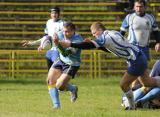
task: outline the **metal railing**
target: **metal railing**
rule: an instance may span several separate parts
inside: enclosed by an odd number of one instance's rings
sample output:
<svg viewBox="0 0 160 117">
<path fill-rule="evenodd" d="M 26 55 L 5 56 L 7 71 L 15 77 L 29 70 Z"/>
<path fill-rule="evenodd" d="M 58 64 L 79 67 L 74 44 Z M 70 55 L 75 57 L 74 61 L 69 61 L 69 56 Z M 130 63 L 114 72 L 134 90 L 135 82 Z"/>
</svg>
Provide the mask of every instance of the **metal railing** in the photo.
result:
<svg viewBox="0 0 160 117">
<path fill-rule="evenodd" d="M 45 51 L 39 52 L 36 51 L 38 50 L 0 50 L 0 78 L 10 78 L 29 77 L 46 77 L 47 73 L 47 67 L 44 55 L 45 55 Z M 126 69 L 127 65 L 125 61 L 117 57 L 116 57 L 109 53 L 105 53 L 101 51 L 97 50 L 83 50 L 81 55 L 82 61 L 80 69 L 77 75 L 84 76 L 84 77 L 97 78 L 106 77 L 109 75 L 119 75 L 123 73 Z M 151 67 L 155 61 L 159 56 L 159 54 L 154 52 L 155 51 L 151 51 L 153 58 L 150 62 L 150 64 L 149 66 Z"/>
</svg>

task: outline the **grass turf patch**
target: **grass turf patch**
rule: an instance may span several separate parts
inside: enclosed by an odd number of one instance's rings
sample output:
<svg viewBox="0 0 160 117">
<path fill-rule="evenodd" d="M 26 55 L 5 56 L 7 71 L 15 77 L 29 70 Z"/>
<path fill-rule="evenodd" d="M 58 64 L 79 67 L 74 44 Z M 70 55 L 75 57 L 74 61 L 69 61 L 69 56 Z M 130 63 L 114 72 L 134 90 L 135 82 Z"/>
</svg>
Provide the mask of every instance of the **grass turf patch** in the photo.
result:
<svg viewBox="0 0 160 117">
<path fill-rule="evenodd" d="M 145 109 L 130 111 L 126 111 L 120 106 L 121 100 L 122 91 L 120 89 L 119 85 L 120 77 L 109 77 L 111 78 L 103 79 L 97 79 L 77 78 L 70 81 L 75 84 L 79 86 L 79 93 L 78 91 L 79 96 L 78 100 L 74 103 L 70 103 L 70 96 L 69 92 L 60 93 L 60 96 L 62 107 L 60 110 L 56 110 L 52 109 L 51 101 L 50 99 L 45 81 L 45 79 L 15 79 L 9 80 L 0 79 L 0 117 L 56 117 L 118 117 L 116 116 L 123 117 L 129 117 L 127 116 L 134 117 L 154 117 L 159 116 L 159 110 L 153 110 Z"/>
</svg>

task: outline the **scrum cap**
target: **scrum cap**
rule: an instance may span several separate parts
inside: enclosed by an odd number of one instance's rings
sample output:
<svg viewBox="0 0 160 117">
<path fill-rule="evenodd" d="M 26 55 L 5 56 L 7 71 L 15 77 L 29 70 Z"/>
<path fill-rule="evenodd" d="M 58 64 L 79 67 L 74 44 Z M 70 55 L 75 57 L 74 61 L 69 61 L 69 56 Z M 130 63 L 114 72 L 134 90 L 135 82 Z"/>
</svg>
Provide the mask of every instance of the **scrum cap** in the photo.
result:
<svg viewBox="0 0 160 117">
<path fill-rule="evenodd" d="M 52 9 L 50 9 L 51 12 L 55 12 L 60 13 L 60 8 L 56 6 L 57 7 L 53 7 Z"/>
</svg>

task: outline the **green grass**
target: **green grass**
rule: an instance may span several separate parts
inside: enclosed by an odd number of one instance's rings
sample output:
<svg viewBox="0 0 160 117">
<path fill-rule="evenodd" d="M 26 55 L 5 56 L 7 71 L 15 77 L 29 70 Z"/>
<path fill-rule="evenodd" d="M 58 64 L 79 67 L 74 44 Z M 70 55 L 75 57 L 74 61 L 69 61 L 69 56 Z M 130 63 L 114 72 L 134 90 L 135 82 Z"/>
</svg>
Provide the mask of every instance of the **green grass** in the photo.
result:
<svg viewBox="0 0 160 117">
<path fill-rule="evenodd" d="M 52 109 L 50 98 L 48 94 L 47 87 L 45 83 L 45 79 L 18 79 L 8 80 L 0 79 L 0 117 L 118 117 L 158 117 L 159 115 L 159 110 L 151 110 L 147 109 L 131 111 L 126 111 L 120 106 L 121 100 L 121 95 L 122 93 L 119 87 L 120 76 L 116 78 L 98 79 L 87 79 L 77 78 L 71 81 L 75 84 L 79 86 L 79 96 L 78 100 L 74 103 L 70 103 L 70 96 L 68 92 L 60 93 L 61 103 L 62 103 L 62 107 L 60 110 L 56 110 Z"/>
</svg>

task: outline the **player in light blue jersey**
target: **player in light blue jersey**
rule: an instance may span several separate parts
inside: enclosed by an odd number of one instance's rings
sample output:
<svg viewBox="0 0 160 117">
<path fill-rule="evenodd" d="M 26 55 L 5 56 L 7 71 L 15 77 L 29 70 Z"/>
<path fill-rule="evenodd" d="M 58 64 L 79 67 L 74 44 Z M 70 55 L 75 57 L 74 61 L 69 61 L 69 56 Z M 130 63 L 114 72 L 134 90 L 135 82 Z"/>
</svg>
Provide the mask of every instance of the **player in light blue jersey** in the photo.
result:
<svg viewBox="0 0 160 117">
<path fill-rule="evenodd" d="M 150 35 L 152 31 L 153 33 L 156 41 L 155 50 L 158 51 L 160 50 L 160 34 L 157 22 L 156 23 L 155 17 L 151 14 L 145 12 L 146 7 L 145 6 L 145 1 L 143 0 L 135 0 L 134 5 L 134 11 L 136 11 L 132 13 L 127 15 L 123 21 L 121 26 L 120 31 L 122 35 L 126 35 L 125 34 L 128 28 L 128 39 L 129 43 L 131 43 L 138 46 L 145 54 L 148 60 L 150 59 L 149 49 Z"/>
<path fill-rule="evenodd" d="M 64 48 L 59 45 L 58 42 L 63 40 L 65 41 L 78 42 L 82 42 L 83 40 L 83 39 L 79 34 L 75 33 L 75 26 L 74 24 L 70 22 L 66 22 L 63 27 L 63 31 L 60 32 L 56 34 L 56 33 L 54 34 L 53 39 L 58 51 L 59 51 L 60 56 L 58 60 L 53 64 L 49 71 L 47 79 L 49 92 L 51 99 L 53 103 L 54 108 L 60 108 L 61 106 L 59 98 L 59 94 L 58 90 L 63 91 L 70 91 L 71 95 L 71 102 L 75 102 L 77 98 L 78 87 L 69 83 L 70 79 L 74 77 L 78 70 L 80 66 L 81 61 L 80 57 L 81 51 L 80 49 L 72 48 L 73 47 Z"/>
<path fill-rule="evenodd" d="M 135 109 L 135 105 L 134 100 L 133 93 L 130 87 L 131 83 L 139 77 L 144 86 L 160 86 L 160 78 L 158 77 L 154 78 L 154 79 L 149 77 L 147 69 L 147 59 L 142 51 L 136 46 L 132 44 L 128 43 L 128 42 L 119 32 L 115 31 L 113 31 L 105 30 L 105 28 L 103 24 L 99 22 L 96 22 L 91 25 L 91 29 L 92 35 L 96 37 L 96 39 L 89 42 L 73 43 L 74 42 L 64 41 L 58 42 L 64 47 L 72 47 L 84 49 L 88 49 L 102 47 L 106 48 L 108 50 L 115 55 L 124 59 L 127 60 L 128 66 L 127 72 L 125 72 L 125 73 L 120 84 L 121 88 L 125 94 L 129 101 L 129 107 L 126 108 L 129 109 Z"/>
<path fill-rule="evenodd" d="M 53 37 L 53 34 L 58 32 L 62 30 L 63 29 L 63 25 L 65 21 L 64 22 L 61 18 L 60 20 L 60 8 L 56 6 L 49 10 L 51 11 L 50 15 L 51 19 L 50 19 L 46 22 L 46 26 L 44 30 L 44 34 L 45 33 L 43 37 L 35 41 L 28 41 L 26 40 L 22 41 L 23 45 L 24 46 L 28 46 L 39 45 L 38 50 L 39 51 L 40 51 L 45 48 L 49 49 L 46 53 L 45 57 L 46 57 L 48 69 L 49 70 L 54 61 L 59 57 L 59 54 L 54 44 L 52 44 L 52 42 L 51 38 Z M 47 48 L 46 45 L 48 45 L 48 43 L 52 45 L 49 46 L 53 46 L 50 50 L 50 47 Z"/>
</svg>

